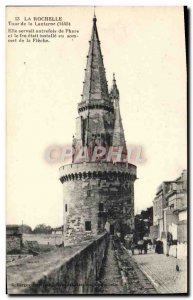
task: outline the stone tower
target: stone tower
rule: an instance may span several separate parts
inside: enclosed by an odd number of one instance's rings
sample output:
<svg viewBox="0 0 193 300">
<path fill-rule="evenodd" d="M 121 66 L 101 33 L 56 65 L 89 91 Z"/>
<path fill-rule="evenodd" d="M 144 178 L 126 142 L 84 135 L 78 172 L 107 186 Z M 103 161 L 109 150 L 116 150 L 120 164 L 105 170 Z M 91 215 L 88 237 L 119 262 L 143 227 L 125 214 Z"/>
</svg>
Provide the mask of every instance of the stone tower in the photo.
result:
<svg viewBox="0 0 193 300">
<path fill-rule="evenodd" d="M 64 223 L 64 245 L 79 243 L 85 239 L 89 239 L 107 230 L 112 234 L 119 232 L 123 234 L 131 233 L 134 227 L 134 182 L 136 178 L 136 166 L 127 163 L 127 152 L 125 139 L 120 112 L 119 101 L 119 93 L 114 74 L 113 75 L 113 84 L 109 93 L 96 22 L 98 21 L 94 15 L 91 39 L 89 42 L 89 48 L 85 73 L 85 78 L 83 84 L 83 92 L 81 96 L 82 100 L 78 104 L 78 116 L 76 119 L 76 133 L 73 139 L 72 145 L 74 150 L 72 160 L 72 164 L 60 167 L 60 180 L 63 185 Z"/>
</svg>

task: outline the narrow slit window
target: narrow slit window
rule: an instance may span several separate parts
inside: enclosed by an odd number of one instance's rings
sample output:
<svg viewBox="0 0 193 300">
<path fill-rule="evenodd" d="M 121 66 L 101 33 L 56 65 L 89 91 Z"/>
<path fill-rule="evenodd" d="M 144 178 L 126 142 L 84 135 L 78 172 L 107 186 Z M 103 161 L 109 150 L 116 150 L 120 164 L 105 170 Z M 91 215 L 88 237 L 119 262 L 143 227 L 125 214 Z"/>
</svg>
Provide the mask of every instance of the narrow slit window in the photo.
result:
<svg viewBox="0 0 193 300">
<path fill-rule="evenodd" d="M 65 204 L 65 212 L 67 212 L 67 204 Z"/>
<path fill-rule="evenodd" d="M 91 221 L 86 221 L 85 224 L 85 230 L 87 231 L 91 231 Z"/>
<path fill-rule="evenodd" d="M 104 204 L 103 203 L 99 203 L 99 210 L 100 212 L 104 211 Z"/>
</svg>

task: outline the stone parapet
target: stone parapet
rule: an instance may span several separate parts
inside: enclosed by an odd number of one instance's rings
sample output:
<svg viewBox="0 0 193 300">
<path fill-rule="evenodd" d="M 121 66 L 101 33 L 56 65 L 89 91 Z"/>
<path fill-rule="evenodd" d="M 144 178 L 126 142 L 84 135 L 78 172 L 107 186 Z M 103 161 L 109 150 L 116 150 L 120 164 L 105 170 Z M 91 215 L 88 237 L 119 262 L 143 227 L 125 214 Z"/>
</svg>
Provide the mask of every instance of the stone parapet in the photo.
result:
<svg viewBox="0 0 193 300">
<path fill-rule="evenodd" d="M 99 277 L 100 272 L 106 253 L 109 238 L 107 233 L 106 233 L 94 238 L 90 241 L 85 242 L 80 245 L 72 247 L 61 248 L 51 252 L 37 256 L 31 257 L 24 261 L 17 261 L 12 265 L 7 267 L 7 291 L 9 295 L 24 294 L 31 294 L 29 295 L 38 294 L 94 294 L 95 290 L 96 282 Z"/>
<path fill-rule="evenodd" d="M 89 162 L 82 162 L 84 163 L 77 164 L 73 164 L 65 165 L 59 168 L 59 172 L 60 172 L 59 178 L 62 183 L 66 181 L 73 180 L 77 180 L 91 178 L 101 178 L 109 176 L 110 177 L 124 177 L 128 179 L 135 180 L 136 178 L 136 166 L 131 164 L 122 163 L 118 163 L 114 164 L 111 162 L 102 162 L 98 163 L 94 162 L 95 163 Z"/>
<path fill-rule="evenodd" d="M 81 112 L 86 110 L 95 109 L 102 109 L 113 113 L 114 111 L 113 103 L 109 101 L 101 100 L 100 101 L 96 100 L 92 100 L 91 103 L 85 102 L 87 101 L 81 102 L 78 104 L 78 112 Z"/>
</svg>

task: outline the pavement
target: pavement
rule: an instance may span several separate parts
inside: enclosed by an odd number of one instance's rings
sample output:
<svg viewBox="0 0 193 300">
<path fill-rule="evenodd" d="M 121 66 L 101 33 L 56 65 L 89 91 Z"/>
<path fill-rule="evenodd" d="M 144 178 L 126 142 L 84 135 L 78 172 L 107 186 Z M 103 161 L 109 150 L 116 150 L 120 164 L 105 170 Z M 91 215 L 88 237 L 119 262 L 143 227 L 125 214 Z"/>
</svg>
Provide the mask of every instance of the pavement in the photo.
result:
<svg viewBox="0 0 193 300">
<path fill-rule="evenodd" d="M 114 249 L 113 247 L 112 240 L 110 240 L 108 248 L 108 253 L 103 268 L 101 272 L 101 276 L 100 281 L 99 280 L 97 286 L 96 290 L 96 294 L 123 294 L 124 292 L 122 284 L 122 280 L 117 261 L 115 257 Z"/>
<path fill-rule="evenodd" d="M 154 286 L 158 293 L 165 294 L 170 294 L 187 293 L 187 259 L 177 259 L 173 257 L 163 254 L 159 254 L 152 252 L 145 254 L 139 255 L 138 252 L 131 256 L 136 262 L 141 271 L 144 273 Z M 176 271 L 176 263 L 179 267 L 179 271 Z M 128 252 L 129 256 L 131 254 Z"/>
</svg>

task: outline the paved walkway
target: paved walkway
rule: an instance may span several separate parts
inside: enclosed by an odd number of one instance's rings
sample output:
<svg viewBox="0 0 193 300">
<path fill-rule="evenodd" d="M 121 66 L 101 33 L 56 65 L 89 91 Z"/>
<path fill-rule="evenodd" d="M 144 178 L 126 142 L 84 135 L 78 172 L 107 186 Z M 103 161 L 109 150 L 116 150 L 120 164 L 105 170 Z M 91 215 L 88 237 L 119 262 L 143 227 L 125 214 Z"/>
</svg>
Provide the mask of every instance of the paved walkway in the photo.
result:
<svg viewBox="0 0 193 300">
<path fill-rule="evenodd" d="M 169 293 L 187 293 L 187 260 L 180 260 L 173 257 L 164 255 L 164 254 L 149 253 L 145 255 L 144 254 L 140 255 L 137 254 L 132 256 L 132 257 L 137 263 L 139 267 L 142 271 L 149 279 L 152 283 L 156 289 L 158 293 L 168 294 Z M 181 270 L 176 271 L 176 262 Z"/>
<path fill-rule="evenodd" d="M 157 294 L 155 289 L 149 280 L 138 267 L 136 263 L 133 260 L 131 256 L 128 256 L 127 250 L 123 250 L 118 242 L 114 247 L 112 242 L 114 241 L 110 240 L 107 256 L 100 276 L 100 280 L 98 282 L 96 289 L 95 294 L 109 294 L 107 295 L 117 294 L 121 295 L 122 294 L 126 295 L 126 294 L 130 295 L 137 294 Z"/>
<path fill-rule="evenodd" d="M 96 291 L 97 294 L 123 294 L 123 287 L 121 283 L 121 275 L 119 271 L 117 262 L 116 260 L 112 242 L 112 240 L 110 240 L 108 248 L 108 252 L 107 256 L 103 269 L 101 273 L 101 278 L 98 284 Z"/>
</svg>

